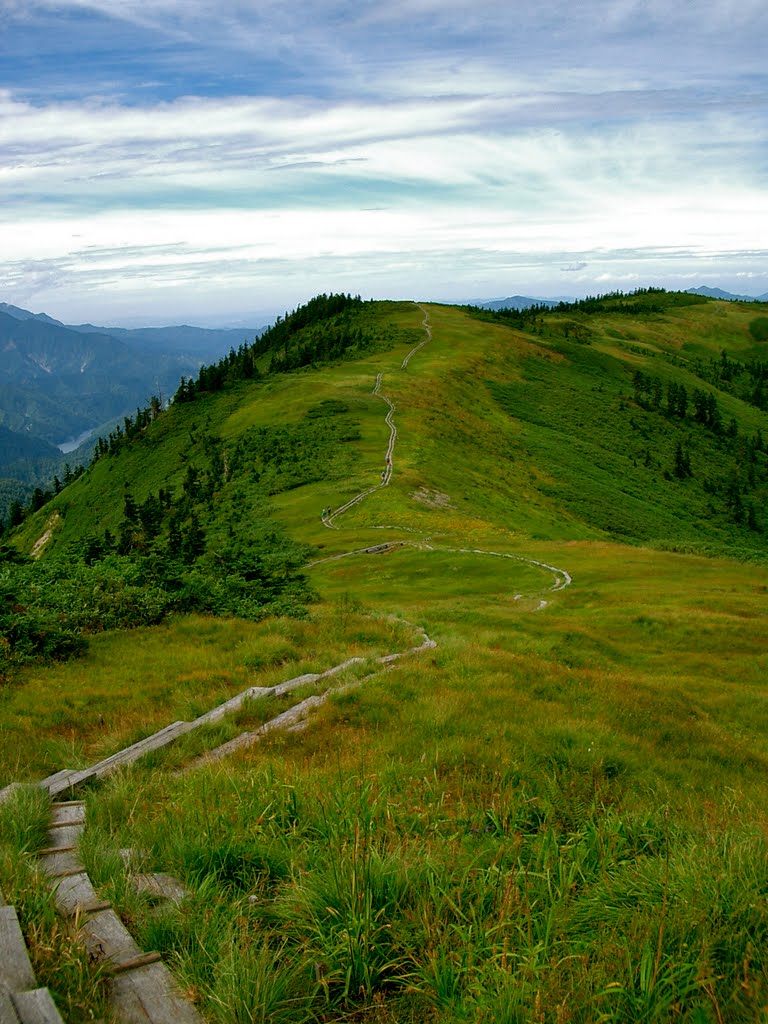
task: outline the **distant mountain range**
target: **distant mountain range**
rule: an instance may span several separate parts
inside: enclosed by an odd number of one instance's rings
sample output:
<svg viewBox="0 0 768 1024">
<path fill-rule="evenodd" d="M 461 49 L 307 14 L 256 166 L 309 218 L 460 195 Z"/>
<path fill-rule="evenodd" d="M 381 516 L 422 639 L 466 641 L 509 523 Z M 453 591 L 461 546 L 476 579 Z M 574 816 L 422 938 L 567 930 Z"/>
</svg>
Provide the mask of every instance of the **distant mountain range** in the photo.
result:
<svg viewBox="0 0 768 1024">
<path fill-rule="evenodd" d="M 245 329 L 207 329 L 185 325 L 142 329 L 104 328 L 89 324 L 69 326 L 44 313 L 35 313 L 7 303 L 0 303 L 0 362 L 3 366 L 0 387 L 0 482 L 12 480 L 31 486 L 50 480 L 64 462 L 63 452 L 73 464 L 89 461 L 95 435 L 108 433 L 118 421 L 146 406 L 153 394 L 165 399 L 175 393 L 181 376 L 196 376 L 201 364 L 217 361 L 223 354 L 260 334 L 264 327 Z"/>
<path fill-rule="evenodd" d="M 562 301 L 577 301 L 571 297 L 541 298 L 537 298 L 519 295 L 516 295 L 505 298 L 474 302 L 473 305 L 490 310 L 511 309 L 525 309 L 537 305 L 541 305 L 549 307 L 555 307 Z"/>
<path fill-rule="evenodd" d="M 497 299 L 477 301 L 470 303 L 489 310 L 510 309 L 524 309 L 537 305 L 546 306 L 551 308 L 556 306 L 561 302 L 574 302 L 579 300 L 571 296 L 560 296 L 545 298 L 538 298 L 520 295 L 514 295 L 509 297 Z M 768 302 L 768 292 L 758 296 L 736 294 L 717 288 L 712 288 L 705 286 L 686 289 L 687 292 L 712 298 L 733 301 Z"/>
<path fill-rule="evenodd" d="M 696 294 L 718 299 L 733 301 L 762 302 L 768 302 L 768 292 L 758 296 L 753 296 L 731 293 L 718 288 L 710 288 L 706 286 L 700 286 L 696 288 L 685 289 L 692 294 Z"/>
</svg>

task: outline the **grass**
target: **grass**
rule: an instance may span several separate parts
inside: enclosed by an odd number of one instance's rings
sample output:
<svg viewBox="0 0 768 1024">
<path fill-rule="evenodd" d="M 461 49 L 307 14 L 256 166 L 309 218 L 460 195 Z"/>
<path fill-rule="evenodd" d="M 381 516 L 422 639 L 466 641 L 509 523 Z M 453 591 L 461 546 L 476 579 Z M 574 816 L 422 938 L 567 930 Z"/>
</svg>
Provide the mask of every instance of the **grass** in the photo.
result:
<svg viewBox="0 0 768 1024">
<path fill-rule="evenodd" d="M 321 598 L 305 621 L 269 620 L 256 624 L 192 617 L 124 635 L 97 637 L 86 661 L 31 671 L 2 696 L 7 775 L 32 774 L 111 751 L 140 733 L 202 711 L 235 692 L 329 667 L 353 655 L 368 659 L 339 685 L 302 731 L 274 734 L 218 764 L 175 771 L 204 747 L 281 709 L 273 703 L 245 708 L 235 721 L 112 777 L 90 793 L 83 855 L 98 886 L 117 906 L 144 948 L 159 948 L 209 1020 L 388 1024 L 526 1022 L 750 1022 L 764 1019 L 768 1002 L 766 808 L 766 653 L 764 537 L 708 517 L 690 481 L 670 481 L 637 459 L 638 429 L 626 429 L 630 415 L 651 438 L 661 466 L 672 441 L 665 425 L 630 407 L 632 367 L 661 365 L 691 348 L 701 355 L 750 352 L 749 315 L 739 307 L 702 303 L 634 319 L 606 314 L 590 319 L 590 345 L 568 344 L 555 316 L 533 335 L 478 321 L 450 307 L 429 306 L 434 339 L 400 372 L 406 344 L 316 373 L 298 373 L 190 410 L 232 441 L 252 427 L 299 423 L 321 400 L 344 398 L 361 433 L 342 476 L 308 482 L 274 496 L 275 513 L 291 534 L 319 552 L 307 574 Z M 326 529 L 318 512 L 376 483 L 388 437 L 383 403 L 370 392 L 377 372 L 396 407 L 397 440 L 393 480 Z M 189 890 L 179 905 L 157 905 L 132 889 L 119 849 L 136 850 L 142 868 L 175 873 Z M 375 657 L 419 645 L 421 628 L 438 644 L 370 672 Z M 766 414 L 723 400 L 746 430 L 756 430 Z M 414 329 L 423 314 L 399 306 L 392 320 Z M 338 556 L 386 541 L 403 542 L 383 553 Z M 753 561 L 721 556 L 747 548 Z M 692 440 L 705 453 L 710 440 L 702 433 Z"/>
<path fill-rule="evenodd" d="M 106 975 L 102 969 L 93 964 L 85 948 L 77 939 L 68 923 L 61 918 L 56 909 L 53 891 L 44 877 L 36 870 L 35 852 L 47 844 L 49 801 L 45 794 L 32 788 L 22 788 L 10 800 L 0 805 L 0 888 L 7 904 L 15 907 L 26 943 L 38 986 L 48 988 L 64 1019 L 76 1024 L 104 1016 L 107 1010 Z"/>
<path fill-rule="evenodd" d="M 323 671 L 353 656 L 380 656 L 413 646 L 413 631 L 405 624 L 353 610 L 345 593 L 316 609 L 310 620 L 272 619 L 261 622 L 189 616 L 154 627 L 101 634 L 92 638 L 86 657 L 48 667 L 33 666 L 20 671 L 15 684 L 2 690 L 0 761 L 4 779 L 43 777 L 62 768 L 87 766 L 175 721 L 193 719 L 251 686 L 268 687 L 303 674 Z M 268 704 L 237 716 L 228 728 L 259 724 L 274 705 Z M 200 750 L 201 740 L 189 736 L 181 746 L 182 751 Z M 230 738 L 225 732 L 206 732 L 207 739 Z"/>
</svg>

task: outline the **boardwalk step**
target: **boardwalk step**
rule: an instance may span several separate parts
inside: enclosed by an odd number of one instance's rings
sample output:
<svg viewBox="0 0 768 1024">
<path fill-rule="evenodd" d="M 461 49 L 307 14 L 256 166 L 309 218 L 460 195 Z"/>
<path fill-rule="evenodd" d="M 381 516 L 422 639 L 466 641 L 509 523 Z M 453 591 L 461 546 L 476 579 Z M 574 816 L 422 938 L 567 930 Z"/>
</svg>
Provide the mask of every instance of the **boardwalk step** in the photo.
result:
<svg viewBox="0 0 768 1024">
<path fill-rule="evenodd" d="M 0 983 L 13 993 L 17 991 L 33 988 L 37 985 L 15 908 L 3 905 L 0 909 Z"/>
<path fill-rule="evenodd" d="M 181 881 L 171 875 L 163 873 L 147 873 L 134 876 L 131 881 L 134 889 L 138 892 L 143 894 L 156 901 L 167 901 L 175 903 L 181 902 L 189 893 Z"/>
<path fill-rule="evenodd" d="M 132 960 L 143 952 L 128 931 L 114 910 L 110 908 L 99 912 L 88 918 L 80 928 L 79 935 L 89 953 L 97 960 L 106 962 L 113 968 Z"/>
<path fill-rule="evenodd" d="M 55 893 L 55 898 L 57 906 L 62 913 L 68 916 L 72 916 L 101 902 L 85 870 L 76 873 L 61 876 L 56 884 Z M 111 905 L 107 903 L 101 909 L 108 909 Z"/>
<path fill-rule="evenodd" d="M 83 825 L 73 825 L 66 823 L 52 829 L 48 833 L 48 838 L 49 848 L 56 847 L 60 849 L 64 847 L 76 847 L 83 831 Z"/>
<path fill-rule="evenodd" d="M 85 870 L 77 851 L 67 851 L 63 852 L 54 852 L 40 858 L 43 871 L 49 878 L 54 879 L 66 877 L 81 873 Z"/>
<path fill-rule="evenodd" d="M 40 988 L 29 991 L 14 993 L 12 998 L 18 1018 L 19 1024 L 63 1024 L 62 1018 L 47 988 Z"/>
<path fill-rule="evenodd" d="M 178 990 L 168 969 L 161 961 L 117 975 L 112 982 L 112 990 L 115 1003 L 116 1016 L 125 1024 L 203 1024 L 201 1016 L 192 1004 L 186 1000 Z"/>
</svg>

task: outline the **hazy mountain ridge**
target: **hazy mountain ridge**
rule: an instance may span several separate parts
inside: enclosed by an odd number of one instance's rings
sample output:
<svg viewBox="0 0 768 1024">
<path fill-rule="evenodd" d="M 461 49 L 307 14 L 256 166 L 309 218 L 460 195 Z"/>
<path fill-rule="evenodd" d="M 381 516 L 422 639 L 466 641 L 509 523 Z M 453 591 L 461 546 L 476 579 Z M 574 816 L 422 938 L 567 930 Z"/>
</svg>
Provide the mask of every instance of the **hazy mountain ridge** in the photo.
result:
<svg viewBox="0 0 768 1024">
<path fill-rule="evenodd" d="M 174 393 L 182 376 L 193 376 L 203 364 L 252 339 L 264 329 L 207 329 L 187 325 L 153 328 L 105 328 L 88 324 L 69 326 L 45 313 L 36 313 L 8 303 L 0 303 L 0 357 L 2 361 L 4 386 L 0 392 L 0 477 L 21 484 L 29 494 L 34 485 L 46 484 L 67 461 L 89 462 L 95 435 L 108 432 L 119 421 L 147 404 L 153 393 L 164 399 Z M 81 448 L 63 456 L 56 446 L 90 434 Z M 0 496 L 0 519 L 7 511 Z"/>
<path fill-rule="evenodd" d="M 551 308 L 557 306 L 560 301 L 572 301 L 558 298 L 537 298 L 520 295 L 515 295 L 509 297 L 484 301 L 475 304 L 482 308 L 490 310 L 509 309 L 516 309 L 520 310 L 539 305 Z"/>
<path fill-rule="evenodd" d="M 713 288 L 706 286 L 698 286 L 700 287 L 686 289 L 687 293 L 701 295 L 712 298 L 733 301 L 758 302 L 768 302 L 768 292 L 762 294 L 758 296 L 754 296 L 732 293 L 719 288 Z"/>
</svg>

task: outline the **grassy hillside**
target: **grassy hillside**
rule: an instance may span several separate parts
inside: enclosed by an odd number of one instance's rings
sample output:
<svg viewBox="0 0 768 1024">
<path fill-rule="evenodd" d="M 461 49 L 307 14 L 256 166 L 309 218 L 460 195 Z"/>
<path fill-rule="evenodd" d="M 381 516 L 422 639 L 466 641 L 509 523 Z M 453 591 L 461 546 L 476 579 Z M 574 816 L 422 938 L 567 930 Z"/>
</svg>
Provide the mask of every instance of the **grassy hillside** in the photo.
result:
<svg viewBox="0 0 768 1024">
<path fill-rule="evenodd" d="M 160 949 L 211 1021 L 755 1021 L 767 1001 L 766 684 L 766 411 L 761 395 L 760 307 L 651 293 L 513 317 L 435 305 L 379 304 L 361 309 L 365 337 L 382 336 L 334 360 L 269 375 L 270 351 L 257 354 L 261 374 L 175 405 L 28 518 L 10 542 L 26 552 L 48 533 L 41 565 L 91 545 L 107 531 L 128 537 L 141 566 L 165 558 L 173 517 L 191 509 L 203 528 L 205 549 L 194 564 L 209 565 L 239 537 L 252 538 L 257 560 L 263 536 L 250 533 L 255 518 L 305 553 L 308 586 L 316 595 L 301 617 L 173 616 L 133 631 L 101 632 L 78 661 L 16 669 L 0 710 L 4 781 L 87 764 L 178 718 L 191 718 L 249 685 L 269 685 L 357 657 L 301 732 L 275 733 L 234 756 L 180 773 L 199 754 L 288 706 L 271 697 L 94 788 L 88 796 L 87 864 L 102 893 L 118 906 L 144 948 Z M 130 889 L 118 848 L 143 850 L 143 867 L 176 873 L 190 889 L 184 903 L 158 910 Z M 126 533 L 126 493 L 141 509 L 162 489 L 174 493 L 154 535 L 137 514 Z M 0 881 L 35 930 L 16 843 Z M 46 976 L 73 1020 L 87 1019 L 89 1004 L 53 964 Z M 383 666 L 372 659 L 417 645 L 423 628 L 437 646 Z M 387 398 L 396 432 L 390 479 L 381 481 L 390 435 Z M 372 493 L 328 522 L 320 518 L 368 489 Z M 281 351 L 285 360 L 309 345 L 298 332 Z M 36 842 L 32 807 L 21 862 Z M 189 496 L 190 465 L 202 497 Z"/>
</svg>

